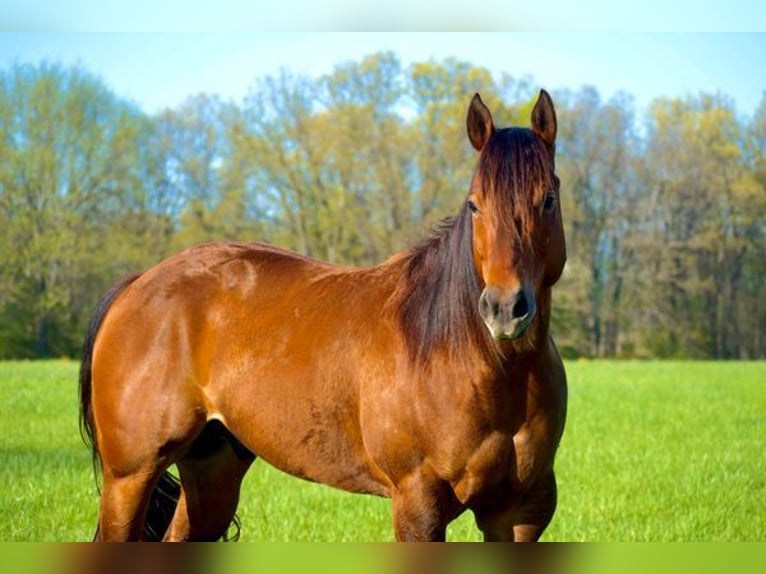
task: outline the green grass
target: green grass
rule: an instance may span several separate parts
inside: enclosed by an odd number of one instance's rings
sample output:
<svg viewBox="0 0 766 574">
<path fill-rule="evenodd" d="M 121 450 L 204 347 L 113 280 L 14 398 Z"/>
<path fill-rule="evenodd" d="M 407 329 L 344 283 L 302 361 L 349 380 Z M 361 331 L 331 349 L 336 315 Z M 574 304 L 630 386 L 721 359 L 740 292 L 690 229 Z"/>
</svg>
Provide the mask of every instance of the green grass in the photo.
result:
<svg viewBox="0 0 766 574">
<path fill-rule="evenodd" d="M 569 363 L 570 401 L 567 427 L 557 461 L 559 508 L 543 539 L 613 541 L 766 540 L 766 458 L 763 451 L 766 434 L 766 363 L 658 362 L 618 362 L 597 361 Z M 89 539 L 95 526 L 97 501 L 88 452 L 80 441 L 77 423 L 77 365 L 69 361 L 0 363 L 0 541 L 68 541 Z M 392 540 L 388 502 L 384 500 L 345 493 L 285 476 L 258 461 L 245 480 L 239 514 L 243 523 L 242 541 Z M 450 540 L 479 540 L 479 535 L 468 512 L 449 527 Z"/>
</svg>

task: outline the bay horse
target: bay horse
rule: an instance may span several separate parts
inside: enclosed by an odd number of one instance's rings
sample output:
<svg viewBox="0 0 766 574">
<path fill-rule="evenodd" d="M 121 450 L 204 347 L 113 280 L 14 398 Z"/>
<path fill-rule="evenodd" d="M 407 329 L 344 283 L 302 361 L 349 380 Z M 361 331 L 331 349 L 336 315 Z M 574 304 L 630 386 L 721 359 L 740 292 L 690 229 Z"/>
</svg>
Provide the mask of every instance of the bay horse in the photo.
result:
<svg viewBox="0 0 766 574">
<path fill-rule="evenodd" d="M 495 128 L 490 111 L 476 93 L 467 112 L 467 137 L 479 154 L 467 197 L 459 212 L 423 242 L 371 268 L 339 267 L 266 244 L 214 243 L 190 248 L 114 285 L 97 304 L 85 340 L 80 376 L 81 429 L 102 475 L 97 541 L 221 539 L 235 518 L 242 479 L 257 456 L 291 475 L 349 491 L 391 497 L 394 538 L 405 541 L 445 540 L 446 525 L 467 509 L 472 511 L 485 540 L 537 541 L 557 507 L 554 456 L 564 429 L 567 396 L 565 370 L 549 331 L 552 287 L 563 271 L 566 252 L 554 159 L 557 122 L 551 97 L 542 89 L 531 113 L 531 128 Z M 167 472 L 175 463 L 178 480 Z"/>
</svg>

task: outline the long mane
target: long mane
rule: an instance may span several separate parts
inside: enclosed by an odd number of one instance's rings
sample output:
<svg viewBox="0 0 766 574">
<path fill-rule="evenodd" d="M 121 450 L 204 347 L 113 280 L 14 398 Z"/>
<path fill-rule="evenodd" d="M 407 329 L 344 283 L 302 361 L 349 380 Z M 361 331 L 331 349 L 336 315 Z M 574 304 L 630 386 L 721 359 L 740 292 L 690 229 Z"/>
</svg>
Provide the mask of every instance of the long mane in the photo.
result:
<svg viewBox="0 0 766 574">
<path fill-rule="evenodd" d="M 426 361 L 438 350 L 467 351 L 466 344 L 478 349 L 493 362 L 497 362 L 499 350 L 482 321 L 478 311 L 478 302 L 482 289 L 474 266 L 472 244 L 472 224 L 470 212 L 465 204 L 457 216 L 444 220 L 432 236 L 409 250 L 405 256 L 401 290 L 397 295 L 399 320 L 413 360 Z"/>
</svg>

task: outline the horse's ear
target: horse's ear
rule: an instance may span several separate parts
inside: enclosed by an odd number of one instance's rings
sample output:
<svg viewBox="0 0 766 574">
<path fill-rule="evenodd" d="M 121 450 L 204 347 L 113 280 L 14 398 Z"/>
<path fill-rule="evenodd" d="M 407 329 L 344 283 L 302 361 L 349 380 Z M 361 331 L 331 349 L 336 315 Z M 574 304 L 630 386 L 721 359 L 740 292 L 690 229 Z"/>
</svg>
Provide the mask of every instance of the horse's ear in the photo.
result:
<svg viewBox="0 0 766 574">
<path fill-rule="evenodd" d="M 545 90 L 541 90 L 537 101 L 533 109 L 531 116 L 531 126 L 533 131 L 549 144 L 554 145 L 557 131 L 557 121 L 554 106 L 551 97 Z"/>
<path fill-rule="evenodd" d="M 477 151 L 481 151 L 489 140 L 495 130 L 492 118 L 489 110 L 482 101 L 478 93 L 476 93 L 473 98 L 469 107 L 466 120 L 468 136 L 473 146 Z"/>
</svg>

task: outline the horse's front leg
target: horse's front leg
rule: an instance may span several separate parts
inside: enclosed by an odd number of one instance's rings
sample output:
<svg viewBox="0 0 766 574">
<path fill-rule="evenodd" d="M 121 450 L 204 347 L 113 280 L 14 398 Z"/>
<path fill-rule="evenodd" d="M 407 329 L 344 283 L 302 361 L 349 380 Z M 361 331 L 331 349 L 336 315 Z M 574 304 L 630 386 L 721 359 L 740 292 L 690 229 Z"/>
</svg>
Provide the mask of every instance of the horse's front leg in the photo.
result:
<svg viewBox="0 0 766 574">
<path fill-rule="evenodd" d="M 518 498 L 508 493 L 501 493 L 495 497 L 488 497 L 473 509 L 477 525 L 482 532 L 486 541 L 504 541 L 533 542 L 538 540 L 553 516 L 557 501 L 557 491 L 554 473 L 552 471 Z"/>
<path fill-rule="evenodd" d="M 397 483 L 392 494 L 394 532 L 397 541 L 445 541 L 447 524 L 459 514 L 461 506 L 449 484 L 437 477 L 428 464 L 423 464 Z"/>
</svg>

